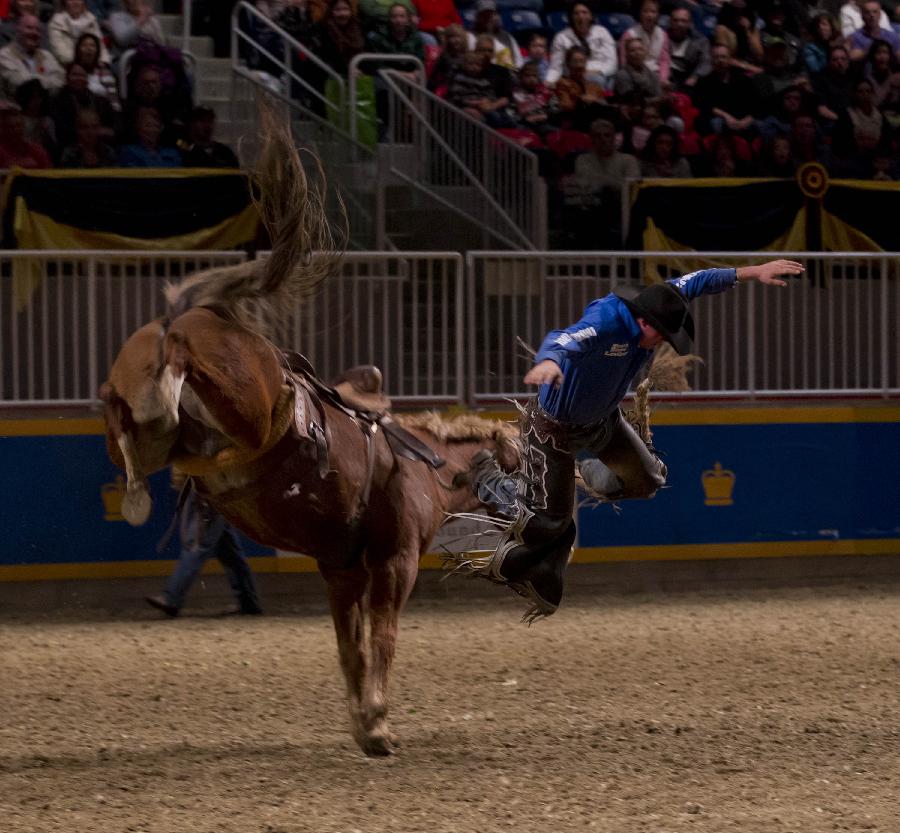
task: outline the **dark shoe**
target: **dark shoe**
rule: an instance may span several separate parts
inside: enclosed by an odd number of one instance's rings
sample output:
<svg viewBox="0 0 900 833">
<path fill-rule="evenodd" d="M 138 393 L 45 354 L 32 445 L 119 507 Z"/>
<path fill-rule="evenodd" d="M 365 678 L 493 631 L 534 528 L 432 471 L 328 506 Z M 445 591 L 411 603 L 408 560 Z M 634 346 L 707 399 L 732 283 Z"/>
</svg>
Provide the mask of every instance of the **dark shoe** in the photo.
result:
<svg viewBox="0 0 900 833">
<path fill-rule="evenodd" d="M 151 606 L 161 611 L 171 618 L 177 617 L 179 614 L 179 608 L 169 604 L 166 600 L 164 596 L 160 595 L 145 597 L 145 601 Z"/>
<path fill-rule="evenodd" d="M 537 551 L 521 546 L 510 551 L 501 564 L 496 567 L 496 574 L 506 578 L 509 587 L 529 601 L 531 605 L 523 616 L 522 621 L 530 624 L 540 617 L 552 615 L 558 608 L 562 598 L 565 572 L 571 558 L 576 532 L 575 523 L 571 522 L 562 535 Z"/>
<path fill-rule="evenodd" d="M 245 605 L 240 607 L 238 611 L 239 615 L 263 615 L 264 611 L 261 607 L 255 605 L 251 606 L 249 605 Z"/>
</svg>

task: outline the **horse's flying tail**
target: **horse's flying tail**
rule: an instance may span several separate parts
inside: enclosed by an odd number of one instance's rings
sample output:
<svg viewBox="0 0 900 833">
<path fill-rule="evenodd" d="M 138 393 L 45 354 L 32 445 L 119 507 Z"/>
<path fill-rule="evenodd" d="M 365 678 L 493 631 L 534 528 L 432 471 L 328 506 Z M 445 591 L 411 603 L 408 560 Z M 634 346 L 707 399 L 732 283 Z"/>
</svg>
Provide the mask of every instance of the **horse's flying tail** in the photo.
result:
<svg viewBox="0 0 900 833">
<path fill-rule="evenodd" d="M 244 323 L 273 335 L 281 326 L 297 301 L 314 293 L 335 270 L 346 245 L 348 231 L 343 203 L 338 200 L 342 221 L 336 234 L 326 215 L 326 179 L 319 159 L 311 152 L 297 150 L 288 119 L 280 115 L 270 101 L 262 100 L 259 107 L 261 148 L 253 173 L 251 196 L 272 243 L 271 255 L 266 259 L 203 271 L 166 287 L 165 294 L 169 305 L 183 309 L 193 306 L 210 305 L 225 307 Z M 314 175 L 314 182 L 304 167 L 301 153 L 309 153 Z"/>
</svg>

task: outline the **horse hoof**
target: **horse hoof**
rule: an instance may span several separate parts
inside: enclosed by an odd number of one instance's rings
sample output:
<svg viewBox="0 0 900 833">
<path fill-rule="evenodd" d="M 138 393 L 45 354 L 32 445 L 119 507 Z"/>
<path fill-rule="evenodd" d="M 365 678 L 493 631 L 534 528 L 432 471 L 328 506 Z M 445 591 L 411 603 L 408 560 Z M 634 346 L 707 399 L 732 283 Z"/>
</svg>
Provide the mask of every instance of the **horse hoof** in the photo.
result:
<svg viewBox="0 0 900 833">
<path fill-rule="evenodd" d="M 395 754 L 399 746 L 396 737 L 389 733 L 385 734 L 369 735 L 362 739 L 360 745 L 364 753 L 369 757 L 386 757 Z"/>
<path fill-rule="evenodd" d="M 135 526 L 143 525 L 149 518 L 152 507 L 152 500 L 145 486 L 142 484 L 135 488 L 128 490 L 122 502 L 121 512 L 123 516 L 130 525 Z"/>
</svg>

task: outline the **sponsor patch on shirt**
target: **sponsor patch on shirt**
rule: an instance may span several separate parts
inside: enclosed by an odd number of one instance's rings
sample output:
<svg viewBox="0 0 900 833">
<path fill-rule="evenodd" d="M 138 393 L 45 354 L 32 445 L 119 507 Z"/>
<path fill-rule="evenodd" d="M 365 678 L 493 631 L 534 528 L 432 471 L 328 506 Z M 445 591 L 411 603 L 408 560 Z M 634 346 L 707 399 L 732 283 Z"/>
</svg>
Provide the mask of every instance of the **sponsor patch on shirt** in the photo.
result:
<svg viewBox="0 0 900 833">
<path fill-rule="evenodd" d="M 613 343 L 610 347 L 604 354 L 605 356 L 614 357 L 626 357 L 629 351 L 629 345 L 626 343 Z"/>
</svg>

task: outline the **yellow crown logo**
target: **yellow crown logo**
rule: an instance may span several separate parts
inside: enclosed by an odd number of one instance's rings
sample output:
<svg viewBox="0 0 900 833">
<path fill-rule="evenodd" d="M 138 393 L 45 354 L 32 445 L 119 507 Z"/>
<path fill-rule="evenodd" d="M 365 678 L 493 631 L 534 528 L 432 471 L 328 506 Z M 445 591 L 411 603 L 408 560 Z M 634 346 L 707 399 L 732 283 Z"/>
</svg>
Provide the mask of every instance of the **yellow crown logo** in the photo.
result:
<svg viewBox="0 0 900 833">
<path fill-rule="evenodd" d="M 733 471 L 723 469 L 721 463 L 717 461 L 714 465 L 713 469 L 704 471 L 701 478 L 705 497 L 705 506 L 727 506 L 733 504 L 732 495 L 736 478 Z"/>
<path fill-rule="evenodd" d="M 105 511 L 104 517 L 106 521 L 124 521 L 125 519 L 121 511 L 122 503 L 126 493 L 126 488 L 124 479 L 120 474 L 114 482 L 105 483 L 101 488 L 101 495 Z"/>
</svg>

